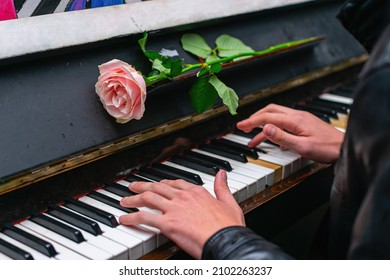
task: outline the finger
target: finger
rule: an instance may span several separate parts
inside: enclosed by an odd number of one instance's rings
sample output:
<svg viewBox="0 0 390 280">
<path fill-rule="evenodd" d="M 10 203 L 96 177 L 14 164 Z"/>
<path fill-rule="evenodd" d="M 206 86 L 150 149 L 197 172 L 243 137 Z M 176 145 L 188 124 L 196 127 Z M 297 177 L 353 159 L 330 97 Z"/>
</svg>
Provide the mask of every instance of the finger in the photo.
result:
<svg viewBox="0 0 390 280">
<path fill-rule="evenodd" d="M 129 189 L 137 193 L 152 192 L 164 197 L 168 199 L 172 199 L 175 195 L 175 194 L 178 190 L 177 189 L 172 187 L 168 184 L 162 181 L 160 182 L 134 182 L 129 185 Z"/>
<path fill-rule="evenodd" d="M 250 132 L 253 128 L 266 125 L 267 124 L 272 124 L 286 130 L 293 132 L 295 131 L 297 127 L 295 115 L 290 115 L 286 114 L 266 112 L 261 114 L 255 115 L 237 124 L 237 128 L 238 128 L 246 132 Z"/>
<path fill-rule="evenodd" d="M 273 125 L 269 124 L 268 124 L 264 126 L 263 132 L 265 137 L 269 140 L 285 148 L 290 149 L 297 151 L 299 150 L 299 147 L 302 140 L 302 137 L 296 136 L 285 131 Z"/>
<path fill-rule="evenodd" d="M 178 190 L 189 190 L 195 187 L 199 187 L 182 179 L 178 179 L 176 180 L 163 180 L 160 182 L 168 185 L 170 185 L 169 186 Z"/>
<path fill-rule="evenodd" d="M 258 134 L 249 141 L 247 145 L 250 147 L 255 147 L 261 143 L 265 140 L 267 139 L 264 134 L 265 133 L 261 132 Z"/>
<path fill-rule="evenodd" d="M 216 196 L 217 199 L 221 201 L 225 202 L 229 204 L 236 204 L 236 202 L 234 198 L 229 189 L 227 181 L 227 175 L 226 171 L 222 170 L 219 170 L 215 177 L 214 184 L 214 189 Z"/>
<path fill-rule="evenodd" d="M 272 113 L 292 114 L 293 114 L 297 111 L 296 110 L 291 108 L 280 105 L 274 104 L 270 104 L 265 107 L 259 110 L 253 114 L 251 115 L 253 116 L 267 112 Z"/>
<path fill-rule="evenodd" d="M 245 132 L 249 132 L 253 130 L 253 129 L 258 127 L 261 126 L 261 125 L 256 122 L 255 121 L 252 117 L 249 118 L 244 120 L 237 123 L 236 126 L 239 130 L 241 130 Z"/>
<path fill-rule="evenodd" d="M 119 219 L 120 224 L 127 225 L 135 225 L 144 224 L 152 226 L 152 227 L 161 228 L 162 223 L 163 221 L 163 217 L 161 214 L 157 214 L 152 212 L 144 211 L 140 211 L 138 212 L 132 213 L 120 216 Z"/>
<path fill-rule="evenodd" d="M 148 191 L 137 195 L 125 197 L 121 199 L 120 204 L 121 206 L 131 208 L 142 207 L 146 207 L 159 210 L 163 212 L 167 211 L 166 210 L 169 206 L 170 200 L 166 199 L 165 197 L 160 195 L 153 192 Z"/>
</svg>

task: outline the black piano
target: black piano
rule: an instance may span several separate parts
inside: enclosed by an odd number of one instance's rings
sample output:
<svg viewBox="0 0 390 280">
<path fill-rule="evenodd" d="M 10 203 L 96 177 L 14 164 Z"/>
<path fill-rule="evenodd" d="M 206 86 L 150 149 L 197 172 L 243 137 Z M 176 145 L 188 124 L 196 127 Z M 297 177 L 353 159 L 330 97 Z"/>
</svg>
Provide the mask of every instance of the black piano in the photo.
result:
<svg viewBox="0 0 390 280">
<path fill-rule="evenodd" d="M 243 152 L 245 144 L 253 135 L 236 132 L 235 124 L 271 102 L 309 111 L 344 130 L 355 80 L 369 55 L 343 28 L 335 17 L 342 1 L 272 1 L 211 1 L 220 9 L 202 13 L 200 1 L 149 1 L 85 11 L 39 16 L 0 23 L 0 120 L 1 139 L 0 153 L 0 259 L 164 259 L 188 257 L 156 229 L 148 227 L 126 227 L 118 224 L 118 215 L 135 209 L 122 209 L 117 202 L 122 196 L 131 195 L 125 185 L 134 180 L 159 180 L 165 178 L 184 178 L 210 190 L 215 166 L 228 170 L 231 190 L 244 211 L 247 225 L 263 236 L 280 244 L 295 257 L 304 259 L 326 210 L 333 173 L 332 166 L 308 161 L 289 151 L 282 151 L 271 143 L 266 143 L 252 156 Z M 147 97 L 145 114 L 142 119 L 119 124 L 103 110 L 94 88 L 98 75 L 98 65 L 115 58 L 125 61 L 144 72 L 151 68 L 137 43 L 144 31 L 149 32 L 148 48 L 152 50 L 175 50 L 184 61 L 195 63 L 196 58 L 183 51 L 180 44 L 180 37 L 186 33 L 199 33 L 212 45 L 217 35 L 226 34 L 239 38 L 254 49 L 259 50 L 288 41 L 317 37 L 315 42 L 270 55 L 237 63 L 222 70 L 217 76 L 236 92 L 240 99 L 236 115 L 232 116 L 220 101 L 204 113 L 196 113 L 190 103 L 188 93 L 195 80 L 194 75 L 167 82 L 150 90 Z M 330 115 L 335 108 L 341 109 L 334 116 Z"/>
</svg>

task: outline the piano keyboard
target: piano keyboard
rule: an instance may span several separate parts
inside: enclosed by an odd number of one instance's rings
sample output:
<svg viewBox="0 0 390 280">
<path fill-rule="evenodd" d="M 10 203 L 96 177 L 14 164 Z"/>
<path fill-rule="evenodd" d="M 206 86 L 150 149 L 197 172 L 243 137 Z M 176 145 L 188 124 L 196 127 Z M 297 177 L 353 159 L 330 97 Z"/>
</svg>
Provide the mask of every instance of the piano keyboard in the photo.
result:
<svg viewBox="0 0 390 280">
<path fill-rule="evenodd" d="M 213 183 L 215 174 L 221 169 L 227 170 L 230 189 L 237 202 L 242 202 L 256 194 L 286 178 L 311 163 L 292 151 L 282 151 L 276 145 L 266 142 L 262 143 L 256 148 L 249 148 L 245 145 L 257 131 L 245 133 L 239 131 L 230 133 L 170 159 L 141 169 L 125 178 L 108 184 L 92 192 L 78 198 L 67 198 L 62 205 L 52 205 L 43 213 L 33 213 L 29 219 L 13 224 L 3 225 L 0 234 L 0 260 L 13 259 L 51 259 L 55 260 L 72 259 L 138 259 L 165 244 L 169 241 L 158 229 L 144 225 L 136 226 L 124 226 L 119 224 L 118 219 L 123 214 L 139 210 L 158 211 L 146 208 L 138 209 L 128 209 L 120 206 L 119 202 L 123 197 L 135 194 L 126 187 L 133 181 L 158 181 L 162 179 L 183 179 L 205 188 L 214 196 Z M 303 110 L 307 110 L 319 116 L 326 121 L 338 126 L 342 131 L 346 126 L 346 121 L 352 99 L 338 94 L 343 92 L 339 91 L 325 93 L 316 98 L 294 105 Z"/>
</svg>

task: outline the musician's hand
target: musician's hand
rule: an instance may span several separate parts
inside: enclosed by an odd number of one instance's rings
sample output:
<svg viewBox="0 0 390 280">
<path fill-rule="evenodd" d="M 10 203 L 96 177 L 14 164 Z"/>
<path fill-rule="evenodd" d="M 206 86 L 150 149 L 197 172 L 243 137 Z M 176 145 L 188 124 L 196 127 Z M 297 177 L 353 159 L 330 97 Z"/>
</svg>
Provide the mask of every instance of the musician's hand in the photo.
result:
<svg viewBox="0 0 390 280">
<path fill-rule="evenodd" d="M 120 224 L 131 225 L 146 224 L 160 229 L 162 233 L 174 242 L 185 251 L 197 259 L 201 257 L 203 247 L 206 241 L 215 233 L 224 227 L 236 225 L 243 226 L 245 223 L 242 211 L 232 195 L 227 185 L 226 171 L 219 171 L 216 176 L 214 184 L 215 198 L 205 189 L 182 180 L 164 180 L 158 183 L 138 182 L 131 184 L 129 188 L 133 191 L 139 193 L 138 195 L 122 198 L 121 205 L 125 207 L 139 207 L 143 206 L 154 209 L 160 210 L 161 214 L 143 211 L 128 214 L 120 217 Z"/>
<path fill-rule="evenodd" d="M 254 137 L 247 145 L 254 147 L 267 139 L 277 144 L 282 148 L 290 149 L 295 151 L 304 157 L 315 161 L 327 163 L 334 162 L 339 156 L 340 148 L 344 138 L 344 133 L 338 130 L 310 113 L 285 107 L 279 105 L 271 104 L 258 111 L 248 118 L 238 123 L 237 128 L 245 132 L 249 132 L 256 127 L 263 126 L 263 131 Z"/>
</svg>

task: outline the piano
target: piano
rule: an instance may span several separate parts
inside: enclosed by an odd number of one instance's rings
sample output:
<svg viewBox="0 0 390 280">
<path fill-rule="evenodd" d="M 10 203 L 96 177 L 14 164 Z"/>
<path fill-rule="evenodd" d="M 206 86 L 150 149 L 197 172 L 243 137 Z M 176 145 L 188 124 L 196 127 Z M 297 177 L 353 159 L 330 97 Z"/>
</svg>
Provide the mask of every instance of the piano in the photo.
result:
<svg viewBox="0 0 390 280">
<path fill-rule="evenodd" d="M 316 229 L 327 205 L 333 172 L 332 166 L 309 161 L 290 151 L 283 151 L 271 143 L 263 143 L 256 149 L 246 149 L 245 145 L 252 135 L 236 131 L 235 124 L 271 102 L 310 111 L 341 129 L 345 128 L 356 79 L 368 56 L 362 47 L 343 28 L 335 17 L 342 1 L 263 1 L 243 0 L 189 1 L 171 0 L 167 1 L 148 1 L 103 8 L 38 16 L 0 22 L 0 112 L 2 137 L 0 148 L 0 259 L 171 259 L 188 257 L 157 229 L 145 226 L 129 227 L 118 224 L 118 216 L 128 211 L 137 211 L 120 207 L 118 202 L 121 197 L 131 194 L 126 187 L 133 180 L 159 180 L 163 178 L 184 178 L 212 192 L 213 175 L 219 167 L 227 170 L 231 191 L 245 213 L 247 225 L 263 236 L 283 245 L 295 257 L 307 257 L 299 254 L 293 246 L 303 246 L 298 240 L 313 238 L 295 230 L 303 226 L 306 232 Z M 148 48 L 158 51 L 162 49 L 176 50 L 185 61 L 195 63 L 196 59 L 183 51 L 179 43 L 182 33 L 199 33 L 211 43 L 221 33 L 239 38 L 248 45 L 259 50 L 284 42 L 316 36 L 323 39 L 308 45 L 226 67 L 218 76 L 230 87 L 234 88 L 239 97 L 238 115 L 232 116 L 220 102 L 204 113 L 196 113 L 189 103 L 188 91 L 194 80 L 193 76 L 173 80 L 149 91 L 144 118 L 119 125 L 105 112 L 93 89 L 98 76 L 98 65 L 115 58 L 123 60 L 145 72 L 150 66 L 137 43 L 145 30 L 149 33 Z"/>
</svg>

